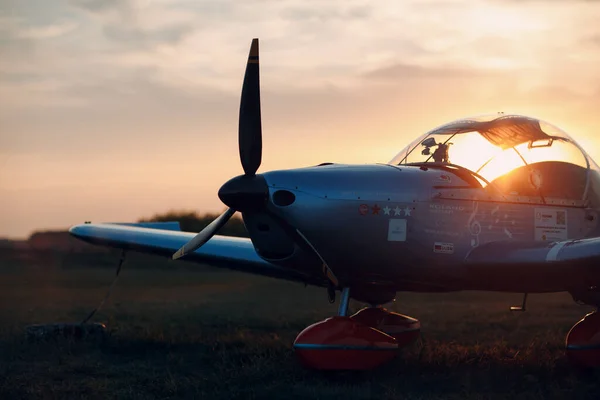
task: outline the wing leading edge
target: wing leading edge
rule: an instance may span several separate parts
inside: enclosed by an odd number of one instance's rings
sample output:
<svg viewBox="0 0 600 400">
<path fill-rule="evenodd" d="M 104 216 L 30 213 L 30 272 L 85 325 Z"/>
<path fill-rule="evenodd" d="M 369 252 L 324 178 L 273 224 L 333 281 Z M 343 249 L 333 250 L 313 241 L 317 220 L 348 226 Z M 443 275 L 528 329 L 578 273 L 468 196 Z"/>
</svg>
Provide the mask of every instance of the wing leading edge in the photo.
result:
<svg viewBox="0 0 600 400">
<path fill-rule="evenodd" d="M 136 251 L 169 257 L 190 240 L 194 237 L 195 233 L 113 224 L 81 224 L 70 228 L 69 233 L 77 238 L 90 243 L 104 246 Z M 275 265 L 264 260 L 258 256 L 250 239 L 230 237 L 217 235 L 212 238 L 201 248 L 186 256 L 186 260 L 193 261 L 216 267 L 226 268 L 259 275 L 311 284 L 316 284 L 315 279 L 296 271 Z"/>
</svg>

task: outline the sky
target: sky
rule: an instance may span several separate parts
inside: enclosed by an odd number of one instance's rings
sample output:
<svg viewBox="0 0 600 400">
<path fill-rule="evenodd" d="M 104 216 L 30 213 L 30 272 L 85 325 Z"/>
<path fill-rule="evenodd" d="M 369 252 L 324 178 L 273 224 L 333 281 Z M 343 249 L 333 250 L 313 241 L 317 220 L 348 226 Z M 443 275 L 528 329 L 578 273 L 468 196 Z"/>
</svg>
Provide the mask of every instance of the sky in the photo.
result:
<svg viewBox="0 0 600 400">
<path fill-rule="evenodd" d="M 39 229 L 58 229 L 86 221 L 131 221 L 173 209 L 219 212 L 224 209 L 216 194 L 222 183 L 242 172 L 237 147 L 239 97 L 248 50 L 252 37 L 260 38 L 263 133 L 263 161 L 260 171 L 301 167 L 325 162 L 360 163 L 389 162 L 409 141 L 438 125 L 465 116 L 502 111 L 534 116 L 552 122 L 570 133 L 596 160 L 600 159 L 600 1 L 532 0 L 377 0 L 37 0 L 0 0 L 0 237 L 22 238 Z"/>
</svg>

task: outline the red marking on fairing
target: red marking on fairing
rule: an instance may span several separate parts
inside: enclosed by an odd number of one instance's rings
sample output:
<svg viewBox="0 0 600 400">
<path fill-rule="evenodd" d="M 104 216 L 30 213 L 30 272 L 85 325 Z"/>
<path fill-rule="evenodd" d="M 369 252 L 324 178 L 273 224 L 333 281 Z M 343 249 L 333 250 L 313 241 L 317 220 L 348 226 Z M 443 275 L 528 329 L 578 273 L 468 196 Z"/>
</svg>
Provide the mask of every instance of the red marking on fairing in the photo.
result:
<svg viewBox="0 0 600 400">
<path fill-rule="evenodd" d="M 366 215 L 369 211 L 369 206 L 366 204 L 361 204 L 359 207 L 359 211 L 360 215 Z"/>
<path fill-rule="evenodd" d="M 379 215 L 379 211 L 382 209 L 376 204 L 375 204 L 372 209 L 373 216 L 374 215 Z"/>
</svg>

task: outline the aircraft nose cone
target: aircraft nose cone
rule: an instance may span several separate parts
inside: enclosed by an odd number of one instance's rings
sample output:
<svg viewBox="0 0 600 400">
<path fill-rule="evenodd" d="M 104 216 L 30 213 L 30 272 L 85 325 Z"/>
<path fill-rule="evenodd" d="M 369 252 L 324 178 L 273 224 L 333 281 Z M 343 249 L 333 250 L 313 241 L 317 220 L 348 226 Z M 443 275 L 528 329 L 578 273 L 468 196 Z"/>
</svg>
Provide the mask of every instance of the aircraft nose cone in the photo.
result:
<svg viewBox="0 0 600 400">
<path fill-rule="evenodd" d="M 246 212 L 257 211 L 264 207 L 268 199 L 269 193 L 268 186 L 265 179 L 262 175 L 255 175 L 251 176 L 241 175 L 231 179 L 220 188 L 218 195 L 222 202 L 234 210 L 241 212 Z"/>
</svg>

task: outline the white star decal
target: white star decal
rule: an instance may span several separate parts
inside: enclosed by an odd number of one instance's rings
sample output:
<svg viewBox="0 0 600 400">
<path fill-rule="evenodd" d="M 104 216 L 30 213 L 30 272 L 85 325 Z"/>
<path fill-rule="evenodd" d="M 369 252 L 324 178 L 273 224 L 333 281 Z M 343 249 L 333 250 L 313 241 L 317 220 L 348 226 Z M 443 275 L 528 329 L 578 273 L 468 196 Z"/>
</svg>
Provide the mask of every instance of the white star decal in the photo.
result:
<svg viewBox="0 0 600 400">
<path fill-rule="evenodd" d="M 397 216 L 401 215 L 401 211 L 402 211 L 397 205 L 394 210 L 394 215 Z"/>
<path fill-rule="evenodd" d="M 412 210 L 407 206 L 404 210 L 405 216 L 411 216 L 411 214 Z"/>
<path fill-rule="evenodd" d="M 387 206 L 383 208 L 384 214 L 385 215 L 390 215 L 390 213 L 391 209 Z"/>
</svg>

